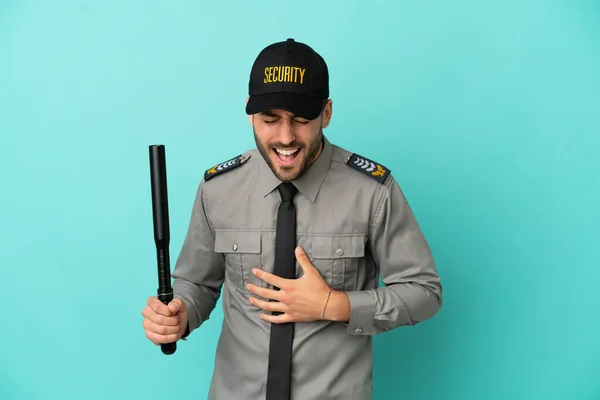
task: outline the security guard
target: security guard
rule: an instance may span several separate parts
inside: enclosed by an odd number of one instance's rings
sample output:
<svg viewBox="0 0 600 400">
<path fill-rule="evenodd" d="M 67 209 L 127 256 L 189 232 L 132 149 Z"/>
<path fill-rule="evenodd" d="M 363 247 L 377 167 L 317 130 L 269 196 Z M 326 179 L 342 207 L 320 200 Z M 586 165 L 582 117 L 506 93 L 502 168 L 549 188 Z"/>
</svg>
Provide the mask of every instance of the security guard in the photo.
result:
<svg viewBox="0 0 600 400">
<path fill-rule="evenodd" d="M 430 249 L 396 180 L 385 165 L 332 144 L 323 134 L 332 116 L 332 103 L 329 99 L 328 68 L 323 58 L 308 46 L 290 39 L 266 47 L 256 58 L 251 72 L 246 110 L 258 147 L 207 169 L 197 191 L 187 235 L 173 272 L 175 298 L 167 307 L 151 296 L 143 312 L 146 335 L 155 345 L 185 338 L 207 320 L 221 295 L 224 317 L 208 399 L 225 400 L 327 400 L 372 399 L 372 336 L 401 326 L 412 325 L 433 317 L 441 307 L 442 289 Z M 377 286 L 380 276 L 385 286 Z"/>
</svg>

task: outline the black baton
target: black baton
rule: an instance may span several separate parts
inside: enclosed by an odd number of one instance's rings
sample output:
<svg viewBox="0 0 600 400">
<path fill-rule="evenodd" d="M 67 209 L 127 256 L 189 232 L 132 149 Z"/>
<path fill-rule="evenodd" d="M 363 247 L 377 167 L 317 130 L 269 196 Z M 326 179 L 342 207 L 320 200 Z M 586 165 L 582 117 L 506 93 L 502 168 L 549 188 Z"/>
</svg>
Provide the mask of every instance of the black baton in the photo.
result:
<svg viewBox="0 0 600 400">
<path fill-rule="evenodd" d="M 164 145 L 150 145 L 149 149 L 151 181 L 154 238 L 157 254 L 158 276 L 158 285 L 157 298 L 166 305 L 173 299 L 173 291 L 171 285 L 169 247 L 170 238 L 169 221 L 167 179 L 166 172 L 165 149 Z M 164 354 L 170 355 L 176 352 L 176 342 L 161 344 L 161 349 Z"/>
</svg>

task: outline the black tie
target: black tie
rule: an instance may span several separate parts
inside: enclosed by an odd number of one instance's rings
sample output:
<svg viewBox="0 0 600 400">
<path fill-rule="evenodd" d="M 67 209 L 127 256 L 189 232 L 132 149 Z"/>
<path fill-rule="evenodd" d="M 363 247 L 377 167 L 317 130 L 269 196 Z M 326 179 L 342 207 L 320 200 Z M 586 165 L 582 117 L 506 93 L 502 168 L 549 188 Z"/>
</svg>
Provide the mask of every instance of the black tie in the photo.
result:
<svg viewBox="0 0 600 400">
<path fill-rule="evenodd" d="M 266 400 L 285 400 L 290 399 L 290 393 L 292 345 L 294 330 L 294 323 L 279 323 L 271 325 L 269 357 Z M 296 245 L 296 212 L 293 199 L 298 190 L 292 183 L 283 183 L 278 187 L 282 200 L 278 211 L 276 231 L 274 274 L 287 279 L 295 279 L 295 265 L 296 261 L 294 252 Z M 282 313 L 273 311 L 274 316 Z"/>
</svg>

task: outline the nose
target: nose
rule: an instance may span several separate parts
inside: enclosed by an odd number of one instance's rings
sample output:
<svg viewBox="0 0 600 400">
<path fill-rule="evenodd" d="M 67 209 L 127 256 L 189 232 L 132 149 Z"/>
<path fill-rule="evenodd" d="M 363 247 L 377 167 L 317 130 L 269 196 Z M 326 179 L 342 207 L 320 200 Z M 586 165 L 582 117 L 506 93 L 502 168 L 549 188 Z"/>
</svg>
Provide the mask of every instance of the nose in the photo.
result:
<svg viewBox="0 0 600 400">
<path fill-rule="evenodd" d="M 295 137 L 291 121 L 290 121 L 286 119 L 280 126 L 279 135 L 279 140 L 283 145 L 287 145 L 291 143 L 295 140 Z"/>
</svg>

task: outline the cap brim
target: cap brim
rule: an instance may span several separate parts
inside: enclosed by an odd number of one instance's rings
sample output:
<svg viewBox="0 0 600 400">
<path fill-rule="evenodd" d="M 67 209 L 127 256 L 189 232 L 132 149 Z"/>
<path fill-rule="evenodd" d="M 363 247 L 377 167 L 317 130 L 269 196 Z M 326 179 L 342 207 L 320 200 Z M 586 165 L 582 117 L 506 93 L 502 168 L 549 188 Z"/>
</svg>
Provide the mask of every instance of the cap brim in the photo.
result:
<svg viewBox="0 0 600 400">
<path fill-rule="evenodd" d="M 249 100 L 246 106 L 246 112 L 248 115 L 255 114 L 272 109 L 282 109 L 291 112 L 296 116 L 310 120 L 316 119 L 320 115 L 325 99 L 321 98 L 286 92 L 276 92 L 249 96 Z"/>
</svg>

